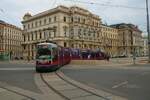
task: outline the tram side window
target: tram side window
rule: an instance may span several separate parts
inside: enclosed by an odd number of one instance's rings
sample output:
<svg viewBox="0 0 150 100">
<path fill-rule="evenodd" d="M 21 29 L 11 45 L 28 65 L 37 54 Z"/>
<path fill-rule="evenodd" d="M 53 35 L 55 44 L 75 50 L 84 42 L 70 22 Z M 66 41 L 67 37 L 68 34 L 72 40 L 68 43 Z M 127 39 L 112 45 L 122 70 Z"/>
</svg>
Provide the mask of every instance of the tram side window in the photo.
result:
<svg viewBox="0 0 150 100">
<path fill-rule="evenodd" d="M 58 58 L 58 52 L 57 48 L 52 48 L 53 58 L 54 56 L 53 60 L 56 61 Z"/>
</svg>

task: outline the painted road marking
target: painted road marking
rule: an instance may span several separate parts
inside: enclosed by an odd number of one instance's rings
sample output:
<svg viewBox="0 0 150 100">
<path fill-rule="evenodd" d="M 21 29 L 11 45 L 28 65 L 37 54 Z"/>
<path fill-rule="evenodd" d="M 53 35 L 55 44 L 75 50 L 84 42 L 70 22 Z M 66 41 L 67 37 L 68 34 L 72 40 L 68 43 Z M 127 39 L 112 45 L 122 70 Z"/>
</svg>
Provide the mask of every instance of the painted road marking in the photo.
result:
<svg viewBox="0 0 150 100">
<path fill-rule="evenodd" d="M 135 84 L 129 84 L 124 87 L 132 89 L 137 89 L 141 87 Z"/>
<path fill-rule="evenodd" d="M 140 74 L 142 75 L 142 76 L 150 74 L 150 72 L 144 72 Z"/>
<path fill-rule="evenodd" d="M 112 88 L 114 89 L 120 87 L 120 86 L 128 84 L 128 81 L 123 81 L 125 82 L 122 82 L 118 84 L 113 86 Z"/>
<path fill-rule="evenodd" d="M 0 68 L 0 71 L 4 71 L 7 70 L 5 71 L 12 70 L 35 70 L 35 68 Z"/>
</svg>

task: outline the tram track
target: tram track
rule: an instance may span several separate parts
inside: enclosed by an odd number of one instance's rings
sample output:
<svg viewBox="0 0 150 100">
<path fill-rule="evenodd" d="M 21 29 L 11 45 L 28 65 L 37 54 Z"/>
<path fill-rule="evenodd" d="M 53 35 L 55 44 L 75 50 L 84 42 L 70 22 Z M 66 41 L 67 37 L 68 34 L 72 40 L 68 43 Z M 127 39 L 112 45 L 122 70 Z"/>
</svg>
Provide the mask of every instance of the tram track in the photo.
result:
<svg viewBox="0 0 150 100">
<path fill-rule="evenodd" d="M 58 91 L 54 88 L 52 87 L 54 86 L 49 85 L 44 79 L 43 75 L 40 73 L 40 76 L 43 82 L 51 89 L 57 94 L 66 100 L 70 100 L 70 99 L 63 95 Z"/>
<path fill-rule="evenodd" d="M 76 100 L 86 98 L 90 98 L 94 100 L 111 100 L 100 95 L 94 93 L 75 84 L 74 84 L 67 80 L 62 77 L 60 73 L 59 75 L 59 72 L 53 72 L 53 74 L 49 73 L 43 74 L 45 73 L 40 73 L 40 76 L 44 83 L 52 90 L 64 99 L 67 100 Z"/>
<path fill-rule="evenodd" d="M 125 100 L 127 99 L 122 99 L 117 97 L 117 99 L 111 99 L 107 97 L 109 96 L 110 98 L 110 94 L 107 94 L 102 92 L 98 94 L 95 92 L 90 90 L 94 90 L 88 87 L 85 87 L 81 85 L 75 83 L 70 80 L 72 79 L 67 79 L 64 74 L 60 71 L 56 71 L 58 72 L 48 73 L 36 73 L 35 76 L 35 82 L 36 84 L 42 92 L 44 94 L 40 94 L 34 93 L 30 91 L 26 90 L 13 86 L 10 85 L 2 82 L 0 82 L 0 88 L 1 88 L 5 90 L 16 94 L 17 95 L 23 96 L 25 99 L 23 100 Z"/>
<path fill-rule="evenodd" d="M 86 92 L 91 93 L 91 94 L 104 99 L 105 100 L 110 100 L 106 98 L 92 92 L 87 90 L 88 89 L 85 89 L 75 84 L 74 84 L 71 82 L 67 80 L 61 76 L 63 74 L 60 75 L 61 74 L 57 74 L 60 72 L 55 72 L 58 77 L 59 75 L 59 78 L 60 78 L 71 85 L 75 86 L 76 87 L 85 91 Z"/>
</svg>

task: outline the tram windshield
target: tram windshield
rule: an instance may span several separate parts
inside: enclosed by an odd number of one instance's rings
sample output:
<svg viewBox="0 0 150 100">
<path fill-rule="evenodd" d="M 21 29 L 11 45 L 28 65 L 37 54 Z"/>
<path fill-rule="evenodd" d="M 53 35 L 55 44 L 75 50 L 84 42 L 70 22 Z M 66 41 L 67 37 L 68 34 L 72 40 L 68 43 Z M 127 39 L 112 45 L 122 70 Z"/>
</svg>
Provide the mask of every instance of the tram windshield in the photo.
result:
<svg viewBox="0 0 150 100">
<path fill-rule="evenodd" d="M 47 49 L 40 48 L 39 50 L 38 48 L 38 52 L 37 52 L 39 56 L 44 55 L 51 55 L 51 50 Z"/>
<path fill-rule="evenodd" d="M 37 59 L 50 59 L 51 55 L 51 47 L 46 45 L 39 45 L 37 49 Z"/>
</svg>

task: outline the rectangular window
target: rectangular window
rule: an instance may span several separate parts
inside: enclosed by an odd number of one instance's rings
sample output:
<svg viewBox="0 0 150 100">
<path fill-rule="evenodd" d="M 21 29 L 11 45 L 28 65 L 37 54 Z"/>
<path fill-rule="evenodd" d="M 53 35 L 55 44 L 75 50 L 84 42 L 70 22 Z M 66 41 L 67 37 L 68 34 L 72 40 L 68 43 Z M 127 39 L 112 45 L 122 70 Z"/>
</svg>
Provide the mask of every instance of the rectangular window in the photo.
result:
<svg viewBox="0 0 150 100">
<path fill-rule="evenodd" d="M 32 51 L 34 49 L 34 45 L 32 45 Z"/>
<path fill-rule="evenodd" d="M 32 38 L 33 41 L 33 34 L 31 34 Z"/>
<path fill-rule="evenodd" d="M 55 23 L 57 19 L 57 18 L 55 15 L 54 20 Z"/>
<path fill-rule="evenodd" d="M 33 23 L 31 24 L 32 26 L 33 29 Z"/>
<path fill-rule="evenodd" d="M 80 18 L 79 16 L 78 21 L 80 24 Z"/>
<path fill-rule="evenodd" d="M 71 22 L 73 22 L 73 17 L 71 17 Z"/>
<path fill-rule="evenodd" d="M 65 38 L 67 35 L 65 31 L 64 34 Z"/>
<path fill-rule="evenodd" d="M 47 36 L 46 32 L 45 31 L 44 34 L 44 40 Z"/>
<path fill-rule="evenodd" d="M 65 41 L 64 43 L 64 47 L 67 47 L 67 43 Z"/>
<path fill-rule="evenodd" d="M 26 27 L 27 26 L 23 25 L 23 28 L 26 29 Z"/>
<path fill-rule="evenodd" d="M 35 27 L 37 27 L 37 20 L 35 23 Z"/>
<path fill-rule="evenodd" d="M 23 34 L 24 41 L 25 43 L 26 39 L 25 34 L 24 36 Z"/>
<path fill-rule="evenodd" d="M 37 33 L 35 33 L 35 40 L 37 40 Z"/>
<path fill-rule="evenodd" d="M 85 19 L 83 19 L 83 23 L 85 24 Z"/>
<path fill-rule="evenodd" d="M 74 44 L 71 44 L 72 49 L 74 46 Z"/>
<path fill-rule="evenodd" d="M 44 24 L 46 24 L 46 19 L 44 19 Z"/>
<path fill-rule="evenodd" d="M 51 22 L 51 18 L 49 18 L 49 24 Z"/>
<path fill-rule="evenodd" d="M 49 32 L 49 37 L 51 37 L 51 32 Z"/>
<path fill-rule="evenodd" d="M 26 49 L 26 46 L 23 46 L 24 50 Z"/>
<path fill-rule="evenodd" d="M 66 22 L 66 17 L 64 17 L 64 22 Z"/>
<path fill-rule="evenodd" d="M 28 30 L 30 28 L 30 24 L 28 24 Z"/>
<path fill-rule="evenodd" d="M 54 37 L 56 37 L 56 31 L 54 31 Z"/>
<path fill-rule="evenodd" d="M 39 36 L 41 40 L 42 36 L 41 31 L 39 35 L 41 36 Z"/>
<path fill-rule="evenodd" d="M 39 22 L 39 25 L 41 25 L 41 19 Z"/>
<path fill-rule="evenodd" d="M 30 41 L 30 37 L 28 33 L 28 41 Z"/>
</svg>

